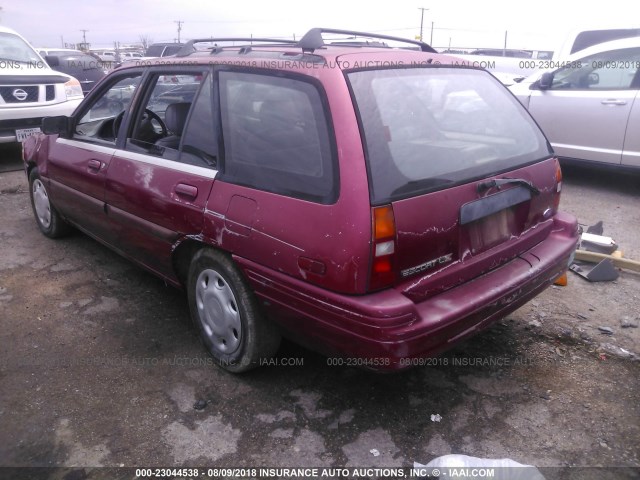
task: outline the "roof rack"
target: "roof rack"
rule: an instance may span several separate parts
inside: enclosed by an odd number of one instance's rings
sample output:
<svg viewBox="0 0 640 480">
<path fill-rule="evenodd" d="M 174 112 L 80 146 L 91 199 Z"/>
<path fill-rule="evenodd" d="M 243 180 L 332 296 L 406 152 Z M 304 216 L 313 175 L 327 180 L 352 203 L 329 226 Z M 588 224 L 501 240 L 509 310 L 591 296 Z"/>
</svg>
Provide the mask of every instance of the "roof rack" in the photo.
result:
<svg viewBox="0 0 640 480">
<path fill-rule="evenodd" d="M 386 42 L 365 40 L 363 41 L 351 38 L 352 39 L 330 40 L 329 45 L 335 46 L 356 47 L 372 47 L 387 48 L 391 48 Z"/>
<path fill-rule="evenodd" d="M 273 46 L 291 46 L 301 48 L 303 53 L 311 53 L 320 48 L 333 45 L 338 46 L 387 46 L 374 44 L 378 42 L 361 42 L 354 39 L 358 37 L 381 40 L 388 40 L 417 46 L 423 52 L 438 53 L 431 46 L 421 41 L 386 35 L 348 30 L 324 28 L 311 28 L 299 41 L 282 39 L 266 38 L 242 37 L 204 38 L 191 40 L 186 43 L 176 55 L 178 57 L 185 57 L 197 51 L 194 45 L 200 43 L 247 42 L 247 45 L 234 45 L 234 47 L 240 47 L 243 54 L 250 52 L 252 47 L 264 44 L 273 44 Z M 350 35 L 347 39 L 335 39 L 336 43 L 324 43 L 323 33 Z M 212 54 L 220 53 L 223 47 L 216 45 L 211 50 Z"/>
<path fill-rule="evenodd" d="M 347 35 L 354 37 L 362 37 L 386 40 L 395 41 L 418 46 L 422 52 L 438 53 L 431 46 L 421 41 L 373 33 L 362 32 L 347 30 L 323 28 L 311 28 L 300 40 L 296 45 L 301 48 L 306 53 L 312 53 L 317 49 L 327 46 L 322 36 L 323 33 L 329 33 Z"/>
<path fill-rule="evenodd" d="M 269 43 L 270 44 L 278 44 L 281 46 L 294 46 L 298 43 L 294 40 L 279 39 L 267 38 L 245 37 L 225 37 L 215 38 L 210 38 L 194 39 L 187 42 L 176 55 L 178 57 L 182 57 L 187 56 L 197 51 L 194 45 L 198 43 L 212 43 L 235 42 L 248 42 L 248 45 L 243 45 L 240 47 L 251 47 L 255 42 L 259 44 Z M 212 53 L 219 53 L 223 47 L 215 46 L 213 48 Z"/>
</svg>

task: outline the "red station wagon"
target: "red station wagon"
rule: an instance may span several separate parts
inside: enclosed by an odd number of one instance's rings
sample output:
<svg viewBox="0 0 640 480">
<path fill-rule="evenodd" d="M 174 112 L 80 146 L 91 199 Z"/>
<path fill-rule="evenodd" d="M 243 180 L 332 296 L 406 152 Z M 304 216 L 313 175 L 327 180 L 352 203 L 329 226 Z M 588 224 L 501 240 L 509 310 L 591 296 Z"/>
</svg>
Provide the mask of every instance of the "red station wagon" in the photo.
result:
<svg viewBox="0 0 640 480">
<path fill-rule="evenodd" d="M 267 39 L 212 39 L 190 41 L 176 57 L 117 69 L 101 81 L 71 116 L 44 119 L 43 132 L 25 142 L 23 153 L 37 225 L 46 236 L 58 237 L 75 227 L 187 292 L 192 317 L 209 351 L 223 368 L 236 372 L 251 369 L 276 353 L 282 334 L 323 353 L 350 359 L 351 363 L 380 370 L 399 370 L 442 352 L 519 307 L 553 283 L 566 270 L 578 241 L 576 219 L 558 211 L 562 181 L 559 164 L 546 138 L 516 98 L 486 71 L 465 66 L 418 41 L 340 30 L 312 29 L 298 43 Z M 344 35 L 333 44 L 327 35 Z M 412 48 L 393 48 L 401 40 Z M 373 42 L 350 39 L 368 36 Z M 237 45 L 220 46 L 230 40 Z"/>
</svg>

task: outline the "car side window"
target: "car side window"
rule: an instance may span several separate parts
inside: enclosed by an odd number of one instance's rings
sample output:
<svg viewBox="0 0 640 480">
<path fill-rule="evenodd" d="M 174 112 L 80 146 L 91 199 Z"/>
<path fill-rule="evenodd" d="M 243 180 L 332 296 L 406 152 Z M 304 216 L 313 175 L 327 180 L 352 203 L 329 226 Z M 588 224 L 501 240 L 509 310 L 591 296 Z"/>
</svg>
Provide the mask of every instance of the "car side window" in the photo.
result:
<svg viewBox="0 0 640 480">
<path fill-rule="evenodd" d="M 320 89 L 310 82 L 287 77 L 222 70 L 219 74 L 220 104 L 224 150 L 223 178 L 228 181 L 267 191 L 323 203 L 334 202 L 337 189 L 336 168 L 334 164 L 333 143 Z"/>
<path fill-rule="evenodd" d="M 74 138 L 84 140 L 115 145 L 120 125 L 137 89 L 141 79 L 142 73 L 136 73 L 119 78 L 100 96 L 82 111 L 75 126 Z"/>
<path fill-rule="evenodd" d="M 603 52 L 586 57 L 556 72 L 551 86 L 551 90 L 615 90 L 632 88 L 633 81 L 640 67 L 640 48 L 625 49 Z"/>
<path fill-rule="evenodd" d="M 203 77 L 203 73 L 185 72 L 184 74 L 166 73 L 159 73 L 154 76 L 149 83 L 150 87 L 142 106 L 137 111 L 133 117 L 127 138 L 127 149 L 135 152 L 149 154 L 171 160 L 179 160 L 179 151 L 187 120 L 189 116 Z"/>
<path fill-rule="evenodd" d="M 180 162 L 192 164 L 198 166 L 204 166 L 213 168 L 217 168 L 218 148 L 216 123 L 216 119 L 214 114 L 212 77 L 209 75 L 204 81 L 193 106 L 189 122 L 185 129 L 180 157 Z"/>
</svg>

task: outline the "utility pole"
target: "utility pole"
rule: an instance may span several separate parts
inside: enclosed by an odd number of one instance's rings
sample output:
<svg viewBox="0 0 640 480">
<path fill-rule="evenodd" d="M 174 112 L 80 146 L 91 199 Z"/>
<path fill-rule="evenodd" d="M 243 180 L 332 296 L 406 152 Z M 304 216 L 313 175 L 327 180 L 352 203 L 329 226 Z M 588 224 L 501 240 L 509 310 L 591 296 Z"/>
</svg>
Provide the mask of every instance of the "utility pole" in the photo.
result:
<svg viewBox="0 0 640 480">
<path fill-rule="evenodd" d="M 177 32 L 178 34 L 177 43 L 179 43 L 181 42 L 180 37 L 182 27 L 181 29 L 181 27 L 184 22 L 179 20 L 173 22 L 177 24 Z"/>
<path fill-rule="evenodd" d="M 86 32 L 90 31 L 85 29 L 80 29 L 81 32 L 83 32 L 83 45 L 81 49 L 81 50 L 86 51 L 90 50 L 89 49 L 89 45 L 86 40 Z"/>
<path fill-rule="evenodd" d="M 419 7 L 418 9 L 421 10 L 421 15 L 420 34 L 420 41 L 424 40 L 423 39 L 423 29 L 424 11 L 430 9 L 426 8 Z"/>
<path fill-rule="evenodd" d="M 504 41 L 504 42 L 503 56 L 506 56 L 507 43 L 507 39 L 508 31 L 505 30 Z"/>
</svg>

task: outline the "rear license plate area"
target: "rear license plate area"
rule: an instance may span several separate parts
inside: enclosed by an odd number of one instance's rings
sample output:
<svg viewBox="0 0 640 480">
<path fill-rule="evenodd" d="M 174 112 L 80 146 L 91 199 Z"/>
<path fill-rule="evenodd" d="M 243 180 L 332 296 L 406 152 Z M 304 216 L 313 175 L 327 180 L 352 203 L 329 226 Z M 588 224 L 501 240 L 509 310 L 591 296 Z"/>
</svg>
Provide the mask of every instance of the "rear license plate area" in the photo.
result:
<svg viewBox="0 0 640 480">
<path fill-rule="evenodd" d="M 467 229 L 469 237 L 469 246 L 472 254 L 476 254 L 503 243 L 514 235 L 521 233 L 518 230 L 515 213 L 512 207 L 496 213 L 468 224 Z"/>
<path fill-rule="evenodd" d="M 513 237 L 517 237 L 522 233 L 527 215 L 529 202 L 532 193 L 524 187 L 515 187 L 463 205 L 460 210 L 460 223 L 462 227 L 462 231 L 467 238 L 460 243 L 463 249 L 469 251 L 472 255 L 480 253 L 505 242 Z"/>
</svg>

